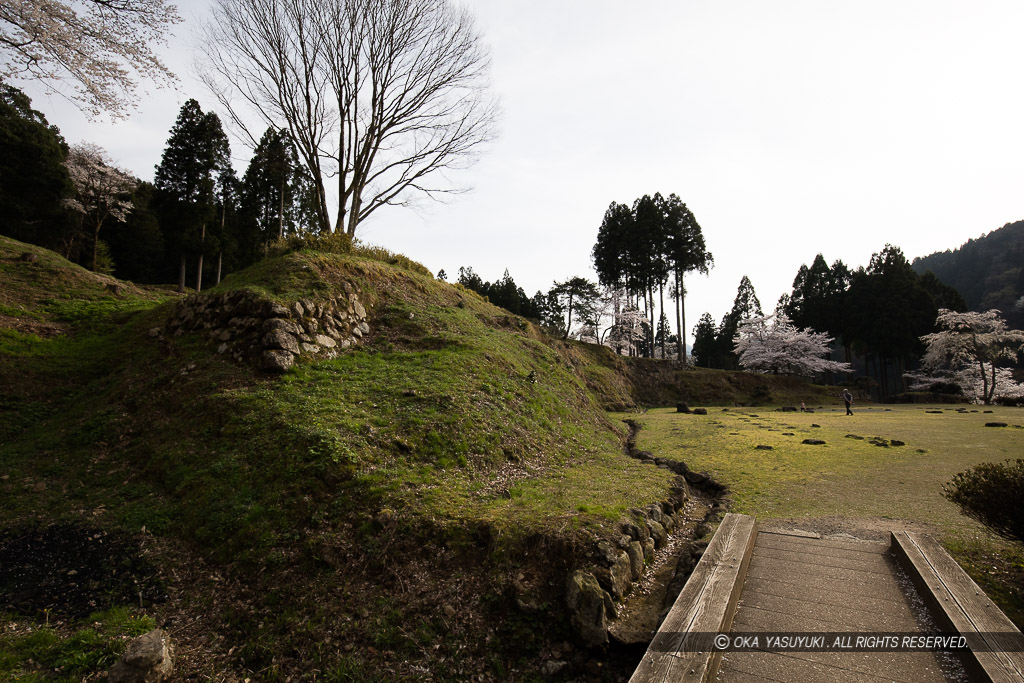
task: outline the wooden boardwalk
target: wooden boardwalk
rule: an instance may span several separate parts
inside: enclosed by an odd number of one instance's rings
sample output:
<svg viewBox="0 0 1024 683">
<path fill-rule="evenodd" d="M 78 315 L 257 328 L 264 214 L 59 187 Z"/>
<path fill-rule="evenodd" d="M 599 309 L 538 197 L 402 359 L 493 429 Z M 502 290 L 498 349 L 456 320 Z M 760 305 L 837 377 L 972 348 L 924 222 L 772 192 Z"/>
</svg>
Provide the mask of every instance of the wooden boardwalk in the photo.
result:
<svg viewBox="0 0 1024 683">
<path fill-rule="evenodd" d="M 730 514 L 725 518 L 631 679 L 631 683 L 679 681 L 848 681 L 868 683 L 883 681 L 925 682 L 949 680 L 950 674 L 982 681 L 1024 681 L 1024 637 L 937 543 L 926 537 L 904 532 L 893 533 L 891 544 L 853 539 L 823 538 L 801 532 L 758 531 L 754 518 Z M 764 634 L 922 634 L 938 631 L 976 635 L 972 651 L 959 653 L 966 670 L 949 655 L 907 651 L 854 651 L 842 648 L 789 648 L 768 646 Z M 744 651 L 715 649 L 708 635 L 717 633 L 760 638 L 759 644 Z"/>
<path fill-rule="evenodd" d="M 921 632 L 921 628 L 895 576 L 888 543 L 814 538 L 761 531 L 757 536 L 741 599 L 731 627 L 734 632 Z M 935 653 L 928 652 L 725 652 L 718 673 L 718 681 L 848 681 L 853 682 L 904 681 L 908 683 L 946 681 Z"/>
</svg>

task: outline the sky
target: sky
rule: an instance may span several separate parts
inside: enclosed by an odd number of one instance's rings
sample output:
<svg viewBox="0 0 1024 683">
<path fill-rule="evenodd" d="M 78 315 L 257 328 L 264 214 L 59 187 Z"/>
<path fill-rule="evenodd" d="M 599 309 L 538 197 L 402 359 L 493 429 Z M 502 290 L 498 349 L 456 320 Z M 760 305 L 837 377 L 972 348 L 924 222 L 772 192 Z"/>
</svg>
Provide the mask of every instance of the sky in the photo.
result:
<svg viewBox="0 0 1024 683">
<path fill-rule="evenodd" d="M 473 190 L 446 203 L 382 210 L 360 227 L 359 238 L 405 254 L 454 280 L 460 266 L 471 266 L 485 281 L 500 278 L 506 268 L 528 295 L 579 274 L 596 280 L 589 257 L 605 210 L 611 202 L 630 204 L 643 194 L 676 193 L 695 214 L 716 264 L 709 276 L 688 275 L 687 328 L 706 310 L 718 321 L 729 310 L 742 275 L 749 276 L 766 312 L 789 290 L 800 264 L 809 264 L 818 253 L 856 268 L 891 242 L 911 258 L 955 247 L 1024 216 L 1024 49 L 1024 4 L 1017 0 L 860 0 L 856 3 L 815 0 L 616 0 L 470 0 L 466 3 L 492 53 L 491 83 L 501 103 L 500 137 L 484 150 L 477 164 L 454 179 Z M 197 28 L 211 0 L 178 1 L 184 21 L 162 54 L 181 79 L 176 90 L 143 89 L 141 108 L 124 122 L 91 122 L 61 98 L 29 85 L 33 103 L 72 142 L 90 141 L 103 146 L 117 163 L 150 181 L 180 107 L 191 96 L 215 112 L 214 100 L 193 75 Z M 231 149 L 241 176 L 251 153 L 237 139 Z"/>
</svg>

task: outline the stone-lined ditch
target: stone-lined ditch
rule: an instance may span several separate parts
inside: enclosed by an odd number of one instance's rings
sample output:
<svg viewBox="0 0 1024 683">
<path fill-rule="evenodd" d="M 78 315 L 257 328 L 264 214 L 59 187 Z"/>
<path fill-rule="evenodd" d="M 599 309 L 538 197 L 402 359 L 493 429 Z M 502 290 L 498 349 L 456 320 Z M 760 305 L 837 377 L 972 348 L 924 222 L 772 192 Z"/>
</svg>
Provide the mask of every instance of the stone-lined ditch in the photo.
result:
<svg viewBox="0 0 1024 683">
<path fill-rule="evenodd" d="M 630 430 L 626 445 L 626 455 L 679 474 L 668 499 L 630 512 L 632 520 L 623 522 L 618 540 L 601 540 L 591 558 L 592 564 L 575 570 L 567 581 L 566 601 L 577 638 L 591 651 L 592 658 L 584 664 L 576 661 L 573 668 L 581 673 L 594 675 L 600 670 L 605 677 L 628 678 L 639 662 L 658 627 L 671 608 L 708 544 L 712 524 L 721 520 L 728 508 L 727 489 L 705 473 L 691 471 L 684 462 L 655 456 L 635 447 L 640 425 L 632 420 L 625 420 Z M 557 670 L 562 662 L 551 662 L 551 670 Z"/>
</svg>

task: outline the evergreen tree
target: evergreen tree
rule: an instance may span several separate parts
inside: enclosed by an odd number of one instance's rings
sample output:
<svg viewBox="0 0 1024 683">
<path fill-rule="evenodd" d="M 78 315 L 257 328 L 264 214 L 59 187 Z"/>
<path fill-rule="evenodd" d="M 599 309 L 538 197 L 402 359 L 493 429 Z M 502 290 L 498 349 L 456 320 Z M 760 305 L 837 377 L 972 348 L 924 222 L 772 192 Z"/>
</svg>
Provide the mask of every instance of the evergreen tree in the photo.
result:
<svg viewBox="0 0 1024 683">
<path fill-rule="evenodd" d="M 710 314 L 705 312 L 699 320 L 693 331 L 694 341 L 692 350 L 693 360 L 697 366 L 711 368 L 716 359 L 718 330 Z"/>
<path fill-rule="evenodd" d="M 0 233 L 19 240 L 61 250 L 68 257 L 75 245 L 64 244 L 65 229 L 69 226 L 68 218 L 62 207 L 63 200 L 73 192 L 65 164 L 68 147 L 58 129 L 47 122 L 45 116 L 31 107 L 31 100 L 19 89 L 0 81 L 0 216 Z"/>
<path fill-rule="evenodd" d="M 115 264 L 115 274 L 118 278 L 141 282 L 160 282 L 164 259 L 164 242 L 157 216 L 152 209 L 152 205 L 155 188 L 151 183 L 140 182 L 132 196 L 133 209 L 125 222 L 113 222 L 106 230 L 105 241 Z"/>
<path fill-rule="evenodd" d="M 739 361 L 734 349 L 735 341 L 741 321 L 748 319 L 763 316 L 761 306 L 750 279 L 744 274 L 739 285 L 732 309 L 723 319 L 716 337 L 716 356 L 713 366 L 725 369 L 738 369 Z"/>
<path fill-rule="evenodd" d="M 685 273 L 695 271 L 706 274 L 714 264 L 713 255 L 707 250 L 702 231 L 693 214 L 676 194 L 670 194 L 663 204 L 663 213 L 665 221 L 664 242 L 665 256 L 669 267 L 674 276 L 674 284 L 672 296 L 676 303 L 677 347 L 678 358 L 685 364 L 686 360 L 685 349 L 686 341 L 685 336 L 686 324 L 684 300 L 686 292 L 684 282 Z"/>
<path fill-rule="evenodd" d="M 933 330 L 937 314 L 937 308 L 932 297 L 922 285 L 919 278 L 899 248 L 887 244 L 881 252 L 873 254 L 868 267 L 854 274 L 847 298 L 847 334 L 857 349 L 875 363 L 882 399 L 887 398 L 892 385 L 897 384 L 906 389 L 904 377 L 911 358 L 919 357 L 923 349 L 920 338 Z"/>
<path fill-rule="evenodd" d="M 184 292 L 186 260 L 189 255 L 197 256 L 196 290 L 201 290 L 204 254 L 212 247 L 217 248 L 217 239 L 212 239 L 207 244 L 207 233 L 215 220 L 218 195 L 223 195 L 225 180 L 230 177 L 230 155 L 229 142 L 215 113 L 203 113 L 198 102 L 192 98 L 184 104 L 174 125 L 155 175 L 155 186 L 158 192 L 156 206 L 166 243 L 179 257 L 178 290 Z"/>
</svg>

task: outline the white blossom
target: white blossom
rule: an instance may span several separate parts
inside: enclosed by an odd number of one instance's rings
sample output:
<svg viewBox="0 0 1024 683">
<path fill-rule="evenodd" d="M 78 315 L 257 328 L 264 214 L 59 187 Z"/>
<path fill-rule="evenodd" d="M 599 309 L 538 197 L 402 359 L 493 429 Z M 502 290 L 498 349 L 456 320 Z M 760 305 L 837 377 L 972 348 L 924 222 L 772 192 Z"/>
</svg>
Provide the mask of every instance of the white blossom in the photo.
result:
<svg viewBox="0 0 1024 683">
<path fill-rule="evenodd" d="M 987 405 L 1000 393 L 998 387 L 1003 383 L 1011 393 L 1015 384 L 1009 372 L 996 367 L 996 363 L 1002 359 L 1013 360 L 1024 348 L 1024 332 L 1008 329 L 998 310 L 993 309 L 983 313 L 975 312 L 960 313 L 946 309 L 940 309 L 936 322 L 941 331 L 920 337 L 928 346 L 922 362 L 925 369 L 934 374 L 946 371 L 959 378 L 958 382 L 968 396 L 980 396 L 981 402 Z"/>
<path fill-rule="evenodd" d="M 760 373 L 787 374 L 810 377 L 826 372 L 852 372 L 849 364 L 823 358 L 829 351 L 832 340 L 827 334 L 796 328 L 784 313 L 779 312 L 771 315 L 749 318 L 740 322 L 735 340 L 735 350 L 739 357 L 740 365 L 747 370 Z"/>
<path fill-rule="evenodd" d="M 108 217 L 118 221 L 125 221 L 133 206 L 130 196 L 139 182 L 127 172 L 115 166 L 101 147 L 91 143 L 82 143 L 71 147 L 65 163 L 77 196 L 65 199 L 65 205 L 70 209 L 83 215 L 83 224 L 87 220 L 92 232 L 93 244 L 92 269 L 97 268 L 97 250 L 100 229 Z"/>
<path fill-rule="evenodd" d="M 152 50 L 152 45 L 165 42 L 170 27 L 181 20 L 175 6 L 164 0 L 0 0 L 0 78 L 38 80 L 51 90 L 67 96 L 91 116 L 98 116 L 104 112 L 121 119 L 137 101 L 134 92 L 137 78 L 149 83 L 166 84 L 173 82 L 174 76 Z M 68 96 L 59 86 L 69 77 L 73 81 L 74 94 Z"/>
</svg>

